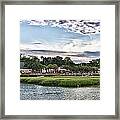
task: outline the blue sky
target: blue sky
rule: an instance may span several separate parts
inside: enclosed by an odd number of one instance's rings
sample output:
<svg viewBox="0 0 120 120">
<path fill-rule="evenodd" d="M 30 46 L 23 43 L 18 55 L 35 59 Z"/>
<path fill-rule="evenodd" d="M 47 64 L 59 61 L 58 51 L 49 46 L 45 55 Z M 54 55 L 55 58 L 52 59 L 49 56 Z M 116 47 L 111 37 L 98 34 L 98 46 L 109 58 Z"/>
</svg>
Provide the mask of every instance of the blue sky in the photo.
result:
<svg viewBox="0 0 120 120">
<path fill-rule="evenodd" d="M 68 41 L 70 39 L 74 39 L 87 40 L 89 40 L 87 41 L 92 40 L 97 38 L 98 40 L 100 35 L 99 34 L 87 35 L 83 35 L 79 33 L 69 32 L 64 28 L 54 27 L 48 26 L 50 25 L 43 26 L 39 25 L 41 26 L 32 26 L 25 23 L 21 23 L 20 26 L 21 30 L 20 28 L 20 37 L 21 43 L 29 43 L 37 41 L 44 42 L 44 41 L 51 42 L 58 42 L 64 39 L 66 42 L 66 40 Z"/>
<path fill-rule="evenodd" d="M 51 25 L 31 25 L 27 22 L 21 22 L 20 27 L 21 28 L 20 31 L 21 42 L 26 43 L 32 42 L 36 40 L 40 41 L 41 40 L 46 40 L 50 42 L 55 42 L 59 40 L 61 40 L 61 38 L 66 38 L 64 39 L 69 40 L 69 38 L 86 40 L 92 40 L 96 38 L 96 36 L 99 40 L 99 33 L 95 34 L 88 35 L 90 34 L 85 35 L 78 33 L 72 32 L 68 32 L 67 29 L 58 27 L 51 27 Z"/>
<path fill-rule="evenodd" d="M 21 49 L 28 50 L 43 50 L 62 51 L 70 53 L 71 52 L 81 53 L 85 53 L 86 51 L 91 52 L 99 52 L 100 50 L 100 22 L 97 20 L 95 21 L 85 20 L 44 20 L 42 21 L 38 20 L 24 20 L 20 21 L 20 41 Z"/>
</svg>

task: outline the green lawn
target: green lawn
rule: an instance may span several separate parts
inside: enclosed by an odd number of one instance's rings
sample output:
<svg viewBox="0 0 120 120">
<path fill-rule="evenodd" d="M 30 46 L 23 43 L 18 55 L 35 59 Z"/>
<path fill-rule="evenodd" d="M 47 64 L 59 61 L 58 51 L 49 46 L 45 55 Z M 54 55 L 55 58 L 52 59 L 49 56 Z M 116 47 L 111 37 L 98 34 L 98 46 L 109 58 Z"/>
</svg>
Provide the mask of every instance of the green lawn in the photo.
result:
<svg viewBox="0 0 120 120">
<path fill-rule="evenodd" d="M 99 87 L 100 85 L 100 76 L 88 76 L 90 77 L 86 76 L 88 77 L 84 76 L 52 76 L 48 77 L 21 77 L 20 80 L 21 83 L 35 84 L 45 86 L 53 86 L 68 87 Z"/>
</svg>

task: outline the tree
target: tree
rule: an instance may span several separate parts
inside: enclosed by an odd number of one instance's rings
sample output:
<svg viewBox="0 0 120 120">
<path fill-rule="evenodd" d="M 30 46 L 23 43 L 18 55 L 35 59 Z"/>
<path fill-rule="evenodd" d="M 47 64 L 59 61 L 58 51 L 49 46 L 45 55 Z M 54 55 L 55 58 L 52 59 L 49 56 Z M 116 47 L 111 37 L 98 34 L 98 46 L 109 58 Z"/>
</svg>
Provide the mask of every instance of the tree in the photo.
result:
<svg viewBox="0 0 120 120">
<path fill-rule="evenodd" d="M 63 58 L 59 56 L 55 56 L 57 57 L 53 57 L 52 60 L 51 64 L 55 64 L 59 67 L 63 65 L 64 63 Z"/>
<path fill-rule="evenodd" d="M 73 61 L 69 58 L 71 57 L 65 57 L 64 59 L 65 65 L 71 65 L 69 66 L 74 65 Z"/>
<path fill-rule="evenodd" d="M 41 61 L 38 57 L 34 56 L 25 56 L 21 54 L 20 57 L 20 62 L 24 63 L 23 66 L 24 64 L 23 68 L 30 69 L 32 69 L 34 73 L 36 71 L 43 72 L 41 71 L 46 70 L 46 72 L 51 72 L 56 73 L 59 66 L 60 67 L 61 67 L 65 69 L 70 72 L 79 73 L 83 74 L 84 73 L 95 73 L 99 71 L 100 65 L 100 59 L 92 60 L 88 62 L 90 63 L 82 63 L 76 64 L 72 61 L 70 57 L 65 57 L 63 60 L 63 58 L 59 56 L 53 57 L 47 57 L 41 56 Z"/>
<path fill-rule="evenodd" d="M 70 66 L 68 65 L 63 65 L 62 67 L 67 70 L 70 70 Z"/>
<path fill-rule="evenodd" d="M 76 73 L 78 73 L 79 69 L 79 67 L 75 65 L 76 66 L 71 67 L 71 70 Z"/>
<path fill-rule="evenodd" d="M 52 70 L 53 66 L 54 65 L 50 64 L 47 66 L 48 72 L 52 73 L 51 72 L 51 68 Z"/>
<path fill-rule="evenodd" d="M 53 64 L 54 73 L 56 73 L 58 68 L 57 64 Z"/>
</svg>

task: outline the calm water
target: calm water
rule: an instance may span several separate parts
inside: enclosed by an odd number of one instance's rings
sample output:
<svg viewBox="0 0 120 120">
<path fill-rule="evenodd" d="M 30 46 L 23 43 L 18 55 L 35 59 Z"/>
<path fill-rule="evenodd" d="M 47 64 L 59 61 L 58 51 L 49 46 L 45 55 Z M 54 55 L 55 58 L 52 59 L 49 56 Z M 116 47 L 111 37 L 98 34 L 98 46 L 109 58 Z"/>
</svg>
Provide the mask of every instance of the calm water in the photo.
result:
<svg viewBox="0 0 120 120">
<path fill-rule="evenodd" d="M 28 84 L 21 84 L 20 87 L 20 99 L 23 100 L 100 100 L 100 88 L 92 88 L 88 87 L 84 88 L 85 87 L 81 88 L 71 88 L 55 87 L 47 87 L 38 85 Z"/>
</svg>

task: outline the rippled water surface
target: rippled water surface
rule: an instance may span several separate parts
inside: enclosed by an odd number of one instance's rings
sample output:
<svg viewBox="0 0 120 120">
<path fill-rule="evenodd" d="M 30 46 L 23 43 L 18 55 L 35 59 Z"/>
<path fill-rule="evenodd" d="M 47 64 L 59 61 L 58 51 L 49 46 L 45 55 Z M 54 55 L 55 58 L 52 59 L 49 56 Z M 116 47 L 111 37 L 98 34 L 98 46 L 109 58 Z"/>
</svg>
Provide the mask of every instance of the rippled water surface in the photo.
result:
<svg viewBox="0 0 120 120">
<path fill-rule="evenodd" d="M 20 87 L 20 99 L 23 100 L 100 100 L 100 88 L 87 87 L 85 88 L 86 87 L 76 88 L 71 88 L 55 87 L 47 87 L 38 85 L 28 84 L 21 84 Z"/>
</svg>

